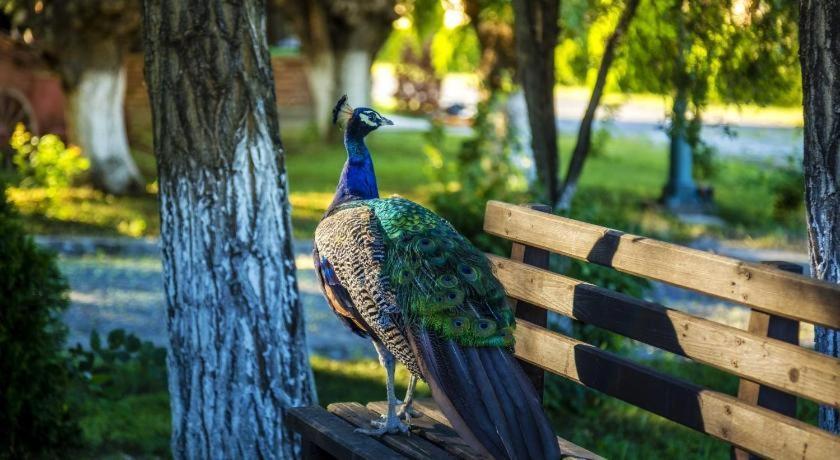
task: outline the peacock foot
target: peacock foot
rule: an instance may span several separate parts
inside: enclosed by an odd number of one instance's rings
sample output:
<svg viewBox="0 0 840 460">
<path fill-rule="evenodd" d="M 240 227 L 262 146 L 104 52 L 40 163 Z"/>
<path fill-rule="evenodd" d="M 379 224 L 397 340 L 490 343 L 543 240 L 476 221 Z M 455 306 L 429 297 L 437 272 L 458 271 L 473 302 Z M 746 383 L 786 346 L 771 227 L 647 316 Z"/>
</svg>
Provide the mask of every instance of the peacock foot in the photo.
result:
<svg viewBox="0 0 840 460">
<path fill-rule="evenodd" d="M 382 416 L 383 420 L 376 421 L 378 420 L 371 421 L 371 425 L 376 428 L 368 429 L 358 428 L 353 431 L 377 437 L 387 434 L 407 433 L 410 428 L 408 424 L 404 423 L 397 417 L 390 417 Z"/>
<path fill-rule="evenodd" d="M 404 404 L 398 409 L 396 414 L 399 419 L 403 419 L 409 422 L 411 418 L 419 418 L 423 414 L 412 407 L 411 403 L 408 404 Z"/>
</svg>

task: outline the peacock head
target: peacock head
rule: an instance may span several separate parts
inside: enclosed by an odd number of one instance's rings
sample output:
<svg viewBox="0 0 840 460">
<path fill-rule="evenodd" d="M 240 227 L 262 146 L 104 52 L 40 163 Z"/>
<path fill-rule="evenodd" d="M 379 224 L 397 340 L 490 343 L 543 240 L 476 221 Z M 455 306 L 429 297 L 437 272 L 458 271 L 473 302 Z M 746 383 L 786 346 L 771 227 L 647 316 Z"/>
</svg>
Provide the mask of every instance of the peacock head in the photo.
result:
<svg viewBox="0 0 840 460">
<path fill-rule="evenodd" d="M 366 107 L 361 107 L 354 109 L 347 103 L 347 96 L 343 95 L 338 101 L 333 111 L 333 123 L 345 129 L 348 135 L 356 136 L 362 138 L 371 132 L 382 126 L 393 125 L 394 123 L 374 110 Z"/>
</svg>

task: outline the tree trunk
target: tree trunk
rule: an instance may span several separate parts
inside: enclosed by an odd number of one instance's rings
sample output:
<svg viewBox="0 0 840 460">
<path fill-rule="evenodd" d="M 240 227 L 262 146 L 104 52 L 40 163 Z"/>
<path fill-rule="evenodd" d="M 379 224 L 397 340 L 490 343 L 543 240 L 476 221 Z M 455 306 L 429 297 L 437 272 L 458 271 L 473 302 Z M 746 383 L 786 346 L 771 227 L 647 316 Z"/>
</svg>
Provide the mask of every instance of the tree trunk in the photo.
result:
<svg viewBox="0 0 840 460">
<path fill-rule="evenodd" d="M 313 121 L 320 138 L 326 138 L 332 126 L 331 116 L 333 108 L 337 99 L 333 97 L 336 91 L 335 72 L 335 60 L 332 52 L 323 52 L 315 56 L 310 56 L 307 75 L 308 82 L 313 101 Z"/>
<path fill-rule="evenodd" d="M 607 78 L 608 73 L 614 59 L 616 46 L 626 32 L 637 10 L 640 0 L 628 0 L 615 28 L 607 41 L 587 108 L 581 122 L 575 146 L 570 161 L 569 166 L 555 209 L 569 210 L 571 205 L 584 164 L 591 148 L 592 127 L 597 109 L 600 104 Z"/>
<path fill-rule="evenodd" d="M 371 103 L 371 69 L 373 56 L 368 51 L 361 47 L 355 46 L 341 52 L 338 60 L 340 64 L 337 68 L 335 78 L 337 83 L 336 88 L 338 92 L 336 100 L 343 94 L 347 94 L 348 100 L 352 102 L 354 106 L 364 106 L 369 107 Z"/>
<path fill-rule="evenodd" d="M 529 189 L 534 189 L 536 180 L 536 172 L 534 166 L 534 156 L 531 144 L 531 135 L 526 101 L 524 93 L 520 88 L 509 95 L 505 108 L 508 128 L 511 141 L 510 154 L 511 163 L 517 168 L 526 180 Z"/>
<path fill-rule="evenodd" d="M 347 94 L 349 103 L 354 106 L 369 106 L 371 87 L 370 71 L 374 57 L 386 40 L 392 29 L 392 22 L 396 17 L 394 0 L 349 0 L 342 2 L 332 2 L 325 0 L 276 0 L 293 19 L 296 31 L 303 44 L 303 51 L 309 66 L 308 79 L 313 100 L 314 121 L 321 138 L 329 140 L 339 140 L 338 132 L 329 128 L 332 106 L 341 95 Z"/>
<path fill-rule="evenodd" d="M 804 124 L 804 174 L 811 268 L 813 276 L 830 282 L 840 282 L 840 0 L 802 0 L 800 4 L 800 54 L 803 82 Z M 817 326 L 815 330 L 815 344 L 817 351 L 833 356 L 840 356 L 840 331 Z M 840 435 L 840 410 L 827 406 L 820 406 L 819 422 L 822 428 Z"/>
<path fill-rule="evenodd" d="M 116 194 L 123 194 L 144 189 L 144 182 L 130 153 L 127 137 L 124 114 L 124 102 L 126 78 L 122 63 L 122 55 L 117 44 L 106 40 L 73 55 L 76 67 L 83 63 L 72 79 L 64 78 L 68 84 L 66 116 L 70 140 L 81 147 L 91 162 L 91 173 L 95 185 L 105 191 Z"/>
<path fill-rule="evenodd" d="M 153 113 L 154 139 L 159 174 L 162 251 L 170 337 L 168 363 L 172 421 L 172 453 L 174 458 L 297 458 L 300 454 L 298 443 L 283 421 L 289 407 L 312 404 L 315 398 L 307 351 L 292 248 L 287 179 L 277 117 L 273 78 L 265 32 L 265 2 L 258 0 L 245 0 L 234 6 L 222 0 L 148 0 L 144 1 L 145 69 Z"/>
<path fill-rule="evenodd" d="M 514 0 L 513 5 L 515 20 L 515 30 L 519 75 L 526 97 L 533 150 L 538 177 L 542 186 L 543 198 L 552 203 L 556 203 L 558 190 L 558 166 L 557 133 L 553 94 L 555 79 L 554 54 L 559 29 L 558 22 L 559 0 Z"/>
</svg>

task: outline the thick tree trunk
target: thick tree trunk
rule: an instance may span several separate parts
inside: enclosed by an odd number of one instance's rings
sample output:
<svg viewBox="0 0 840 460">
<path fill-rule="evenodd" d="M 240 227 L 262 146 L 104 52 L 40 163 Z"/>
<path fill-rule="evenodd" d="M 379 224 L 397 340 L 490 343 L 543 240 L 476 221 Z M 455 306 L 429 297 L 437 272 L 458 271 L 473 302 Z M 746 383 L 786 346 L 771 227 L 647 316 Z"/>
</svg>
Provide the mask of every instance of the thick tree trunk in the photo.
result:
<svg viewBox="0 0 840 460">
<path fill-rule="evenodd" d="M 354 106 L 365 106 L 369 107 L 371 104 L 371 69 L 373 57 L 366 49 L 357 46 L 341 52 L 339 56 L 339 64 L 335 77 L 337 83 L 336 88 L 338 93 L 347 94 L 348 100 L 352 102 Z M 336 101 L 342 94 L 337 94 Z"/>
<path fill-rule="evenodd" d="M 559 0 L 514 0 L 516 45 L 520 80 L 526 96 L 532 143 L 538 177 L 542 186 L 543 199 L 556 204 L 558 189 L 558 168 L 557 133 L 553 94 L 555 78 L 554 54 L 559 29 L 558 22 Z"/>
<path fill-rule="evenodd" d="M 124 101 L 126 78 L 121 60 L 122 56 L 116 43 L 104 41 L 73 55 L 77 66 L 83 63 L 71 79 L 65 78 L 69 85 L 66 115 L 70 140 L 80 146 L 91 162 L 91 173 L 96 186 L 110 193 L 122 194 L 143 189 L 144 182 L 130 154 L 124 118 Z"/>
<path fill-rule="evenodd" d="M 276 0 L 294 19 L 294 26 L 303 43 L 303 50 L 309 65 L 309 85 L 314 101 L 313 106 L 315 126 L 323 139 L 338 140 L 337 131 L 330 129 L 329 121 L 334 102 L 343 94 L 347 94 L 349 103 L 354 106 L 369 106 L 371 101 L 371 65 L 376 54 L 386 40 L 392 29 L 392 21 L 396 18 L 394 0 L 349 0 L 341 2 L 332 2 L 325 0 Z"/>
<path fill-rule="evenodd" d="M 168 362 L 172 420 L 172 451 L 174 458 L 294 458 L 300 455 L 295 437 L 283 421 L 287 407 L 311 404 L 315 398 L 307 352 L 292 249 L 287 180 L 277 118 L 273 79 L 265 32 L 265 2 L 248 0 L 232 5 L 222 0 L 148 0 L 144 1 L 145 69 L 153 111 L 155 151 L 158 159 L 162 248 L 170 343 Z"/>
<path fill-rule="evenodd" d="M 334 96 L 336 91 L 335 72 L 335 60 L 332 52 L 324 52 L 310 58 L 307 75 L 308 82 L 313 101 L 313 121 L 320 138 L 326 138 L 332 126 L 331 116 L 333 108 L 337 99 Z"/>
<path fill-rule="evenodd" d="M 569 166 L 555 209 L 568 210 L 571 205 L 584 164 L 591 148 L 592 127 L 597 109 L 600 105 L 607 79 L 608 73 L 614 59 L 616 47 L 628 28 L 637 10 L 640 0 L 628 0 L 616 26 L 606 44 L 590 99 L 580 125 L 576 142 L 570 161 Z"/>
<path fill-rule="evenodd" d="M 840 0 L 802 0 L 800 4 L 800 55 L 803 81 L 805 133 L 804 138 L 804 164 L 806 203 L 812 274 L 818 278 L 834 282 L 840 282 Z M 817 351 L 834 356 L 840 356 L 840 331 L 815 327 L 815 343 Z M 827 406 L 821 406 L 819 419 L 820 427 L 840 435 L 840 410 Z"/>
</svg>

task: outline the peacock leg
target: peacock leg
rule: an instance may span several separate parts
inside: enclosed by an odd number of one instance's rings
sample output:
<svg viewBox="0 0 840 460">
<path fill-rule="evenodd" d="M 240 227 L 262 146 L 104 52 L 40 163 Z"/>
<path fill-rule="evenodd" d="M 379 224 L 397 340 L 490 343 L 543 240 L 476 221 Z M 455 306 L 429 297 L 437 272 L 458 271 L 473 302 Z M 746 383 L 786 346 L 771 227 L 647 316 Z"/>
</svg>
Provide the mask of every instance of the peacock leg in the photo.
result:
<svg viewBox="0 0 840 460">
<path fill-rule="evenodd" d="M 418 417 L 422 414 L 412 407 L 414 397 L 414 393 L 418 378 L 413 374 L 411 374 L 408 386 L 402 406 L 397 412 L 397 418 L 404 419 L 408 422 L 412 418 Z"/>
<path fill-rule="evenodd" d="M 384 345 L 374 342 L 374 345 L 379 356 L 380 362 L 386 371 L 386 388 L 388 404 L 388 410 L 382 421 L 372 421 L 371 425 L 377 428 L 372 429 L 367 429 L 357 428 L 355 431 L 374 436 L 380 436 L 384 434 L 404 433 L 409 431 L 409 426 L 401 421 L 397 416 L 396 412 L 396 408 L 398 401 L 395 395 L 394 386 L 394 379 L 396 362 L 394 356 L 386 349 Z"/>
</svg>

